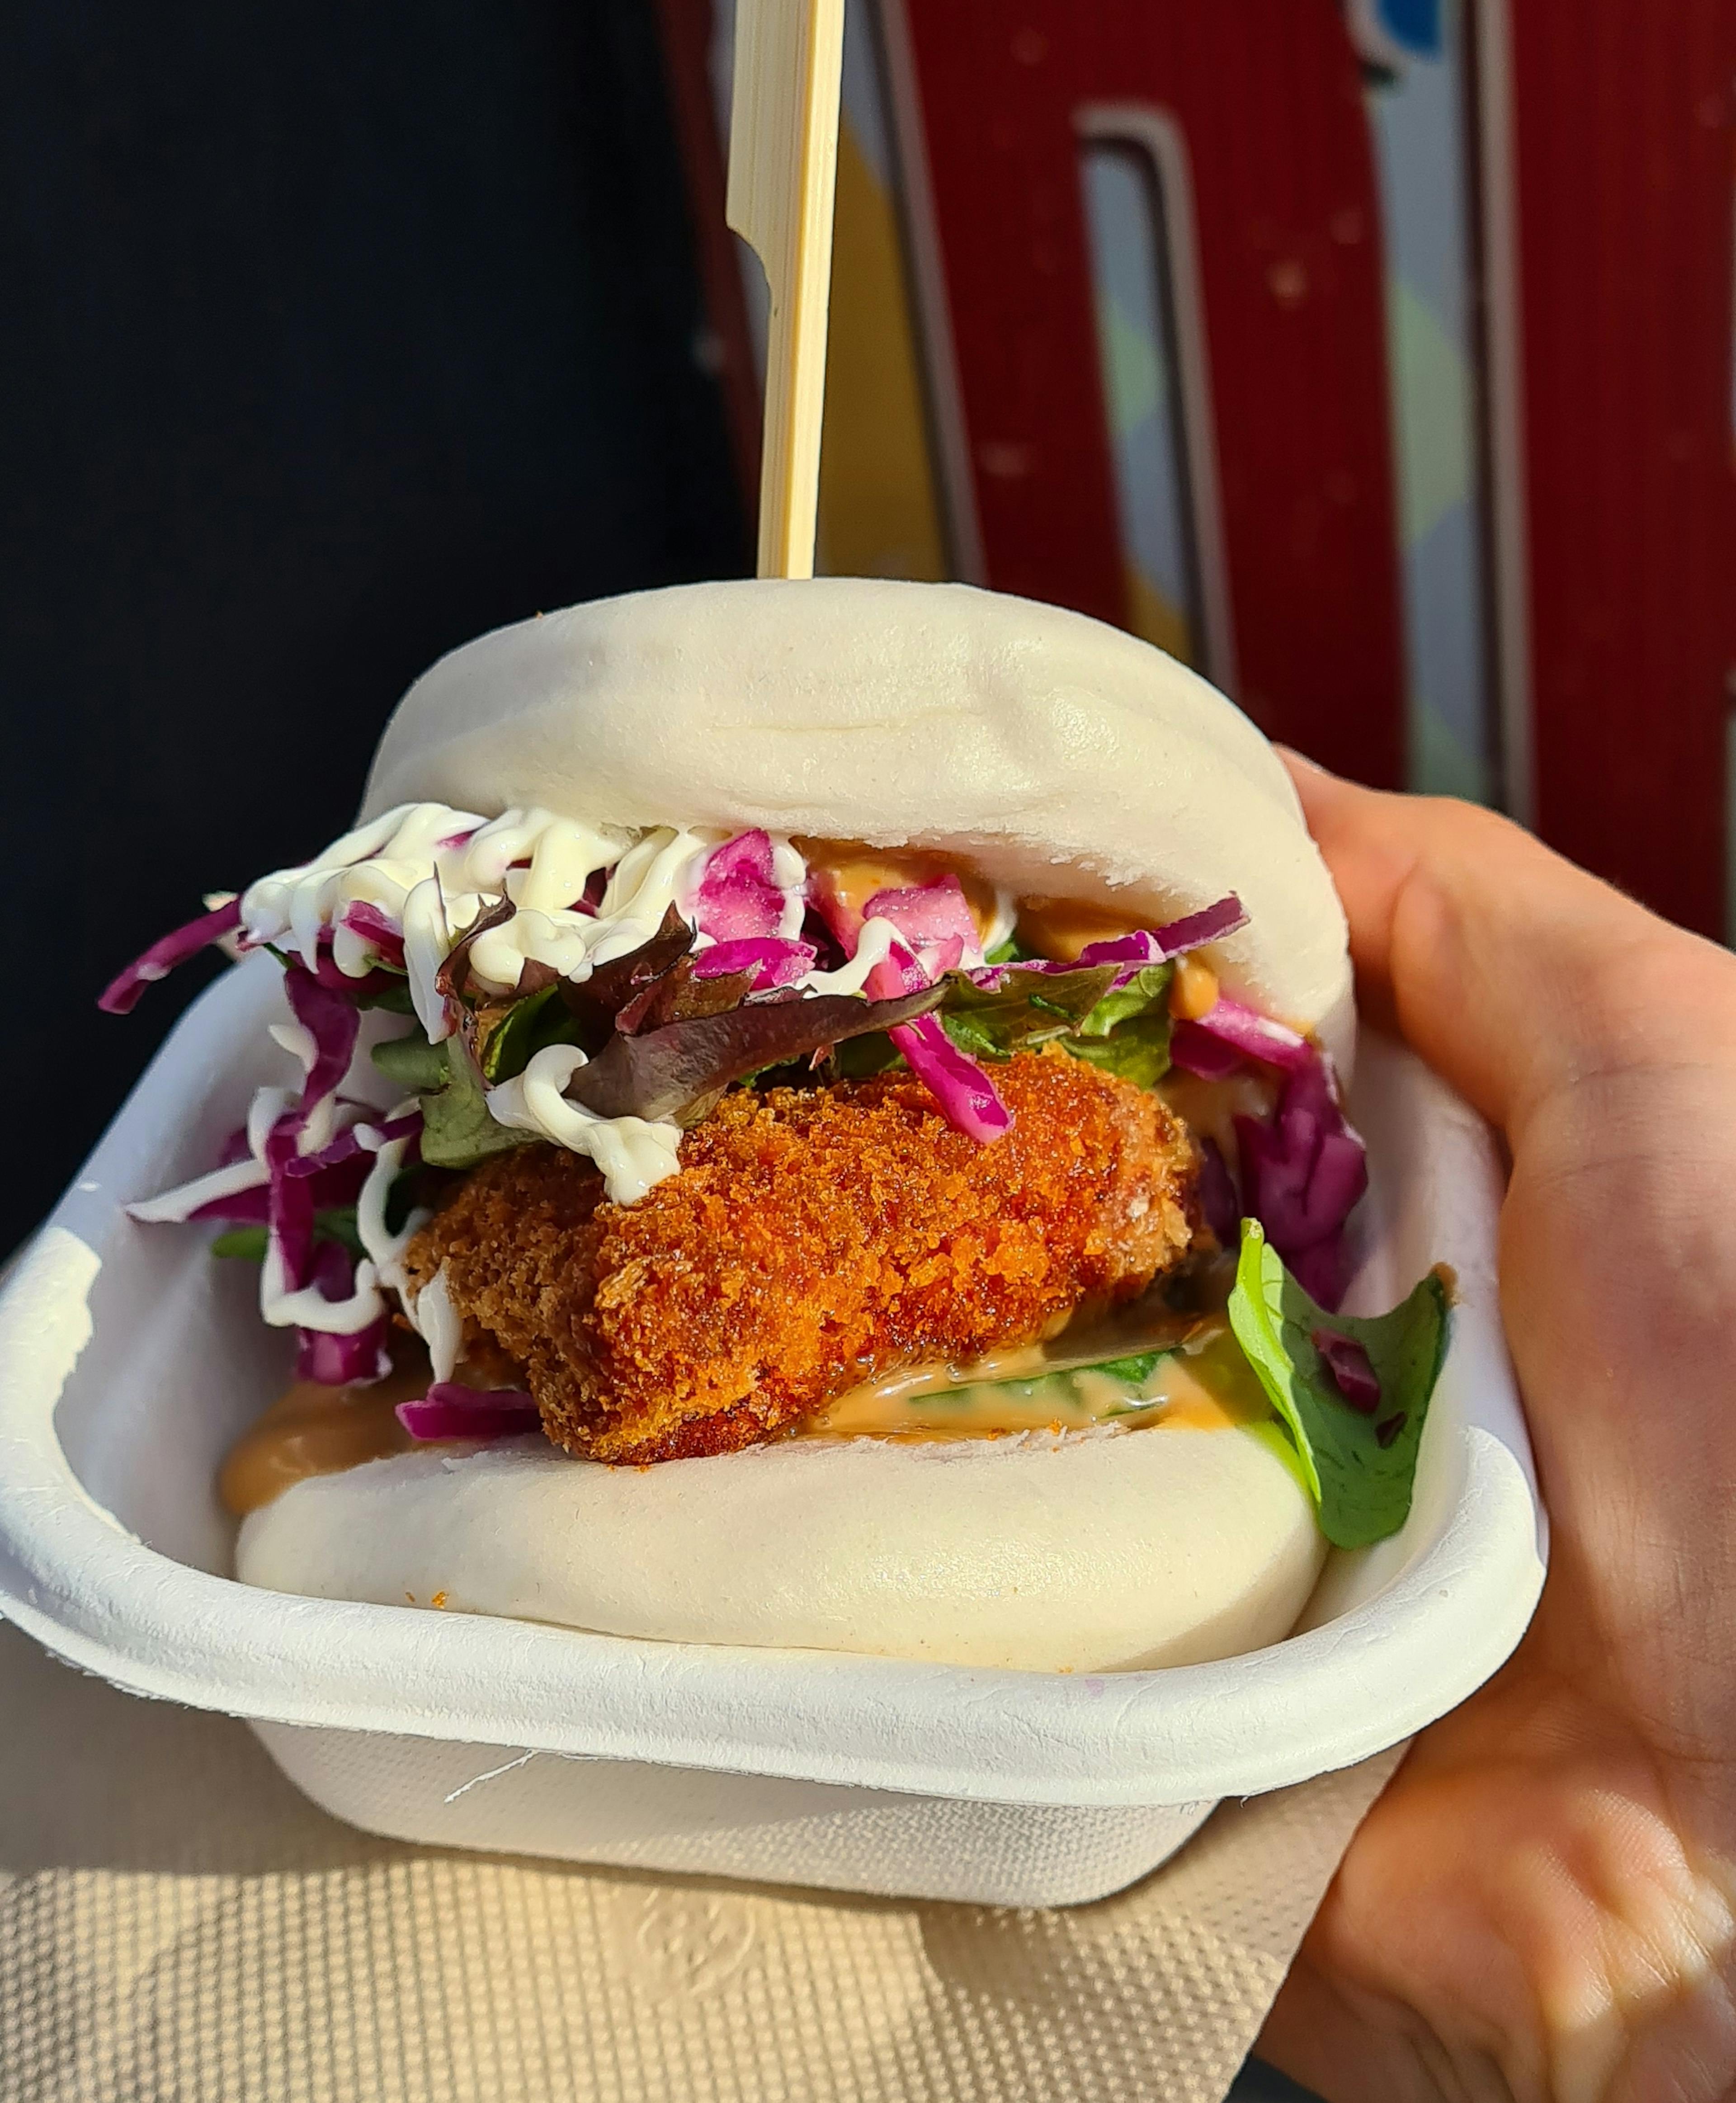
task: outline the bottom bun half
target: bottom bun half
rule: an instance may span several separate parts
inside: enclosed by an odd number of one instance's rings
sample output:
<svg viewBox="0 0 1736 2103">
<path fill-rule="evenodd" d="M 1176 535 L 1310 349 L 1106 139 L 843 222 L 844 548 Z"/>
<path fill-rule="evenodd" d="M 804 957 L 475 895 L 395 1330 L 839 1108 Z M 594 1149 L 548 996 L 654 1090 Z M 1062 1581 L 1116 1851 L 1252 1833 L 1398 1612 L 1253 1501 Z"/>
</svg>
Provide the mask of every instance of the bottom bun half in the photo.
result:
<svg viewBox="0 0 1736 2103">
<path fill-rule="evenodd" d="M 639 1638 L 852 1652 L 970 1666 L 1106 1672 L 1217 1660 L 1280 1640 L 1295 1623 L 1318 1576 L 1324 1547 L 1307 1498 L 1275 1453 L 1243 1430 L 1160 1428 L 931 1443 L 799 1441 L 640 1469 L 578 1462 L 529 1439 L 464 1455 L 430 1450 L 300 1482 L 243 1523 L 236 1575 L 249 1584 L 294 1594 L 492 1614 Z"/>
</svg>

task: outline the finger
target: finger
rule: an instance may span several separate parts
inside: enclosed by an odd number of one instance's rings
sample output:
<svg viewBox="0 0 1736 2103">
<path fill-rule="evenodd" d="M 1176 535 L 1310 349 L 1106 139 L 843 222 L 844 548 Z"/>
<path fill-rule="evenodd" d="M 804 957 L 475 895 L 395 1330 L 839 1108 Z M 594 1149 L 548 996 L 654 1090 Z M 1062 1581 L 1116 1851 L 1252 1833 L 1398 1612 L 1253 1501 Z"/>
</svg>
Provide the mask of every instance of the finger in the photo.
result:
<svg viewBox="0 0 1736 2103">
<path fill-rule="evenodd" d="M 1409 2014 L 1371 1996 L 1353 2007 L 1339 1985 L 1315 1967 L 1306 1944 L 1284 1982 L 1255 2045 L 1257 2056 L 1329 2103 L 1439 2103 L 1444 2087 L 1429 2073 L 1427 2044 L 1416 2034 Z"/>
<path fill-rule="evenodd" d="M 1345 904 L 1360 991 L 1376 1016 L 1389 1016 L 1424 1058 L 1511 1136 L 1541 1099 L 1589 1070 L 1663 1056 L 1686 1011 L 1698 1029 L 1712 1023 L 1736 1058 L 1736 968 L 1726 954 L 1666 923 L 1496 814 L 1454 801 L 1378 793 L 1356 786 L 1286 752 L 1306 818 Z"/>
</svg>

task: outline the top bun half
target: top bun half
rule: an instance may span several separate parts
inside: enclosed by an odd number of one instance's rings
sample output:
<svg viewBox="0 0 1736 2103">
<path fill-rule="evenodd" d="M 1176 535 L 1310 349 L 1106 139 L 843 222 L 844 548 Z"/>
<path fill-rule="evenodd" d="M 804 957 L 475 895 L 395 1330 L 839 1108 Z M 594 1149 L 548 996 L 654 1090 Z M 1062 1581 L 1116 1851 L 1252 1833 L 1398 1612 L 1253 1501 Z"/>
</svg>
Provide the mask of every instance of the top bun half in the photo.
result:
<svg viewBox="0 0 1736 2103">
<path fill-rule="evenodd" d="M 826 579 L 719 582 L 660 589 L 578 606 L 501 629 L 451 652 L 413 685 L 387 725 L 367 788 L 364 818 L 411 800 L 438 800 L 486 816 L 534 804 L 576 820 L 635 826 L 672 823 L 948 851 L 1017 892 L 1086 900 L 1155 927 L 1237 892 L 1250 920 L 1213 952 L 1226 989 L 1271 1015 L 1315 1032 L 1342 1062 L 1351 1050 L 1354 1022 L 1344 916 L 1284 767 L 1255 725 L 1204 680 L 1154 647 L 1079 614 L 964 585 Z"/>
</svg>

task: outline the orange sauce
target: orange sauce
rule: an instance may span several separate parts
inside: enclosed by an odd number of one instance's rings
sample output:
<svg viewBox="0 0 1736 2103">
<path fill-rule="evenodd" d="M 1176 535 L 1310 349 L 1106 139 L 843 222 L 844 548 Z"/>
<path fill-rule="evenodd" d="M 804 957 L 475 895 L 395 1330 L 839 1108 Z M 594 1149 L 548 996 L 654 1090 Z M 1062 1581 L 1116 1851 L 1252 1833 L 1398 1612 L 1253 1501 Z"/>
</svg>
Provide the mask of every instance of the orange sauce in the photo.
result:
<svg viewBox="0 0 1736 2103">
<path fill-rule="evenodd" d="M 266 1410 L 234 1445 L 220 1469 L 217 1487 L 225 1506 L 239 1518 L 260 1508 L 304 1478 L 345 1471 L 373 1461 L 427 1448 L 433 1442 L 412 1438 L 394 1415 L 397 1404 L 425 1394 L 432 1373 L 425 1351 L 407 1341 L 400 1345 L 392 1373 L 376 1384 L 338 1388 L 313 1382 L 297 1382 Z M 514 1383 L 509 1366 L 482 1366 L 467 1359 L 456 1371 L 456 1381 L 479 1388 Z"/>
<path fill-rule="evenodd" d="M 1016 933 L 1026 949 L 1058 962 L 1074 962 L 1086 947 L 1096 942 L 1120 938 L 1149 923 L 1093 903 L 1075 899 L 1034 896 L 1019 900 Z"/>
<path fill-rule="evenodd" d="M 395 1404 L 425 1394 L 430 1376 L 426 1363 L 413 1360 L 376 1385 L 339 1389 L 313 1382 L 298 1382 L 269 1407 L 232 1447 L 219 1471 L 218 1487 L 224 1505 L 238 1517 L 260 1508 L 301 1479 L 339 1472 L 416 1447 L 394 1415 Z"/>
<path fill-rule="evenodd" d="M 980 937 L 986 936 L 995 918 L 996 900 L 995 887 L 973 872 L 959 858 L 943 852 L 915 849 L 881 849 L 852 842 L 824 842 L 799 838 L 795 843 L 811 870 L 846 910 L 859 918 L 868 902 L 880 891 L 921 886 L 947 874 L 958 877 Z"/>
<path fill-rule="evenodd" d="M 999 1438 L 1032 1430 L 1079 1430 L 1115 1421 L 1132 1428 L 1166 1426 L 1219 1430 L 1263 1421 L 1271 1413 L 1265 1395 L 1221 1314 L 1147 1321 L 1138 1332 L 1105 1331 L 998 1354 L 964 1369 L 942 1365 L 919 1367 L 897 1377 L 851 1389 L 802 1429 L 803 1438 L 875 1438 L 918 1442 Z M 1107 1357 L 1165 1349 L 1146 1379 L 1137 1385 L 1091 1369 Z"/>
</svg>

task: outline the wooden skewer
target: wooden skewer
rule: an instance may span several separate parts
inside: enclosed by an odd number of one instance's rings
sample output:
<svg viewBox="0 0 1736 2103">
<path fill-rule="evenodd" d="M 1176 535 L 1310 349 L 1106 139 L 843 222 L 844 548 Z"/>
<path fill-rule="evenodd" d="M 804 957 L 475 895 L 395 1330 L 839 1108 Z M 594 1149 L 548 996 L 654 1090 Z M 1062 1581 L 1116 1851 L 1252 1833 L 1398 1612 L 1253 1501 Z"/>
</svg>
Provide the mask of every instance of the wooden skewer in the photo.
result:
<svg viewBox="0 0 1736 2103">
<path fill-rule="evenodd" d="M 844 0 L 737 0 L 726 219 L 761 259 L 770 293 L 758 559 L 760 576 L 810 578 L 813 572 L 842 72 Z"/>
</svg>

